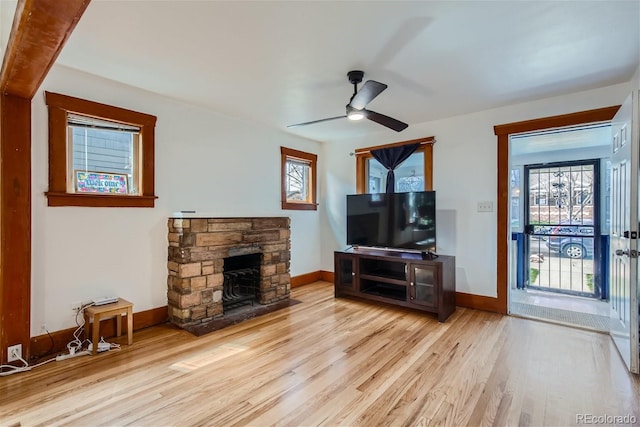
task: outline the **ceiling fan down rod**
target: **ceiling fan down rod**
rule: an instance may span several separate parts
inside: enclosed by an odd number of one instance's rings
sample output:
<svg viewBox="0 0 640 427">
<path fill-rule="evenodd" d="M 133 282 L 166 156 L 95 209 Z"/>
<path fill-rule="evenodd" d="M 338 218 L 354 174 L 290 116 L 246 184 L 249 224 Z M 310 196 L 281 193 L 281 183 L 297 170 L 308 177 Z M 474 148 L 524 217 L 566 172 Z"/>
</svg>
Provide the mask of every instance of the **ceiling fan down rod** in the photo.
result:
<svg viewBox="0 0 640 427">
<path fill-rule="evenodd" d="M 364 72 L 359 70 L 352 70 L 347 73 L 348 78 L 351 83 L 353 84 L 354 88 L 354 92 L 350 100 L 350 102 L 352 101 L 355 96 L 358 92 L 358 88 L 357 85 L 362 82 L 364 76 Z"/>
</svg>

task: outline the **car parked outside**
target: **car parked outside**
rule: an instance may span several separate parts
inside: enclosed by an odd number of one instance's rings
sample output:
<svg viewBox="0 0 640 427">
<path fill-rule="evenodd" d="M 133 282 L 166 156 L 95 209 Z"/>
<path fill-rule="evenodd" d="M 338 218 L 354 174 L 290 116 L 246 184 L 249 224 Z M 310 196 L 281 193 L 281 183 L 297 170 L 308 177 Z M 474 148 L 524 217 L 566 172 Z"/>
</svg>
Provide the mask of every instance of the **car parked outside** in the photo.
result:
<svg viewBox="0 0 640 427">
<path fill-rule="evenodd" d="M 561 225 L 555 227 L 548 238 L 546 244 L 550 251 L 557 252 L 566 257 L 575 259 L 592 258 L 594 250 L 594 233 L 593 222 L 590 218 L 579 224 L 572 223 L 568 221 L 561 222 Z"/>
</svg>

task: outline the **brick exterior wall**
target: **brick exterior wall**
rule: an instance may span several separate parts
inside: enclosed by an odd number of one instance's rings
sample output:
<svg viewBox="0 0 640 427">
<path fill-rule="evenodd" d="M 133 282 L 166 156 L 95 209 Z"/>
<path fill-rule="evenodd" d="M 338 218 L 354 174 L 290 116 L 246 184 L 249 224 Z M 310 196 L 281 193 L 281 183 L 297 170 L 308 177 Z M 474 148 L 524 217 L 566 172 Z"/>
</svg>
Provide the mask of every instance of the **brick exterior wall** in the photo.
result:
<svg viewBox="0 0 640 427">
<path fill-rule="evenodd" d="M 224 316 L 222 302 L 224 257 L 261 253 L 260 304 L 268 304 L 290 298 L 290 221 L 289 217 L 263 217 L 258 218 L 170 218 L 168 222 L 168 308 L 170 321 L 180 327 L 184 327 L 207 322 Z"/>
</svg>

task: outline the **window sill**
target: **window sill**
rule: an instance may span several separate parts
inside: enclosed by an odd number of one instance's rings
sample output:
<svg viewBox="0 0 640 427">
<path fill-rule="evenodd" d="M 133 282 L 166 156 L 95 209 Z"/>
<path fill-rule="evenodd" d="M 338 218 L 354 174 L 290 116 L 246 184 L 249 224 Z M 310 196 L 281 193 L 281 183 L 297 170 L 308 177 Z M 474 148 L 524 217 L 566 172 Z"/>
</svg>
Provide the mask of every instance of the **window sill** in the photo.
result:
<svg viewBox="0 0 640 427">
<path fill-rule="evenodd" d="M 86 207 L 132 207 L 153 208 L 157 196 L 133 196 L 111 195 L 87 194 L 61 193 L 57 192 L 45 192 L 48 199 L 48 206 L 53 207 L 69 206 Z"/>
<path fill-rule="evenodd" d="M 317 204 L 313 203 L 298 203 L 286 202 L 282 202 L 282 209 L 285 210 L 317 210 Z"/>
</svg>

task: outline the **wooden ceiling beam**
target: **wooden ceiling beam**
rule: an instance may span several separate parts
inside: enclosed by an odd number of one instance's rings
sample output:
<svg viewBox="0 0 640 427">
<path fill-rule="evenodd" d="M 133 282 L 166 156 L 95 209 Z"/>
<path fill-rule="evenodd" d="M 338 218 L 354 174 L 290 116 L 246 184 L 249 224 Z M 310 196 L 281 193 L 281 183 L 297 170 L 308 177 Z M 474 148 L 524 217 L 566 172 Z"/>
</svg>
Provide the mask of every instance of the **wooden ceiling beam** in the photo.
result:
<svg viewBox="0 0 640 427">
<path fill-rule="evenodd" d="M 17 6 L 11 31 L 0 74 L 0 89 L 1 93 L 15 96 L 26 99 L 32 99 L 91 0 L 19 0 Z"/>
</svg>

